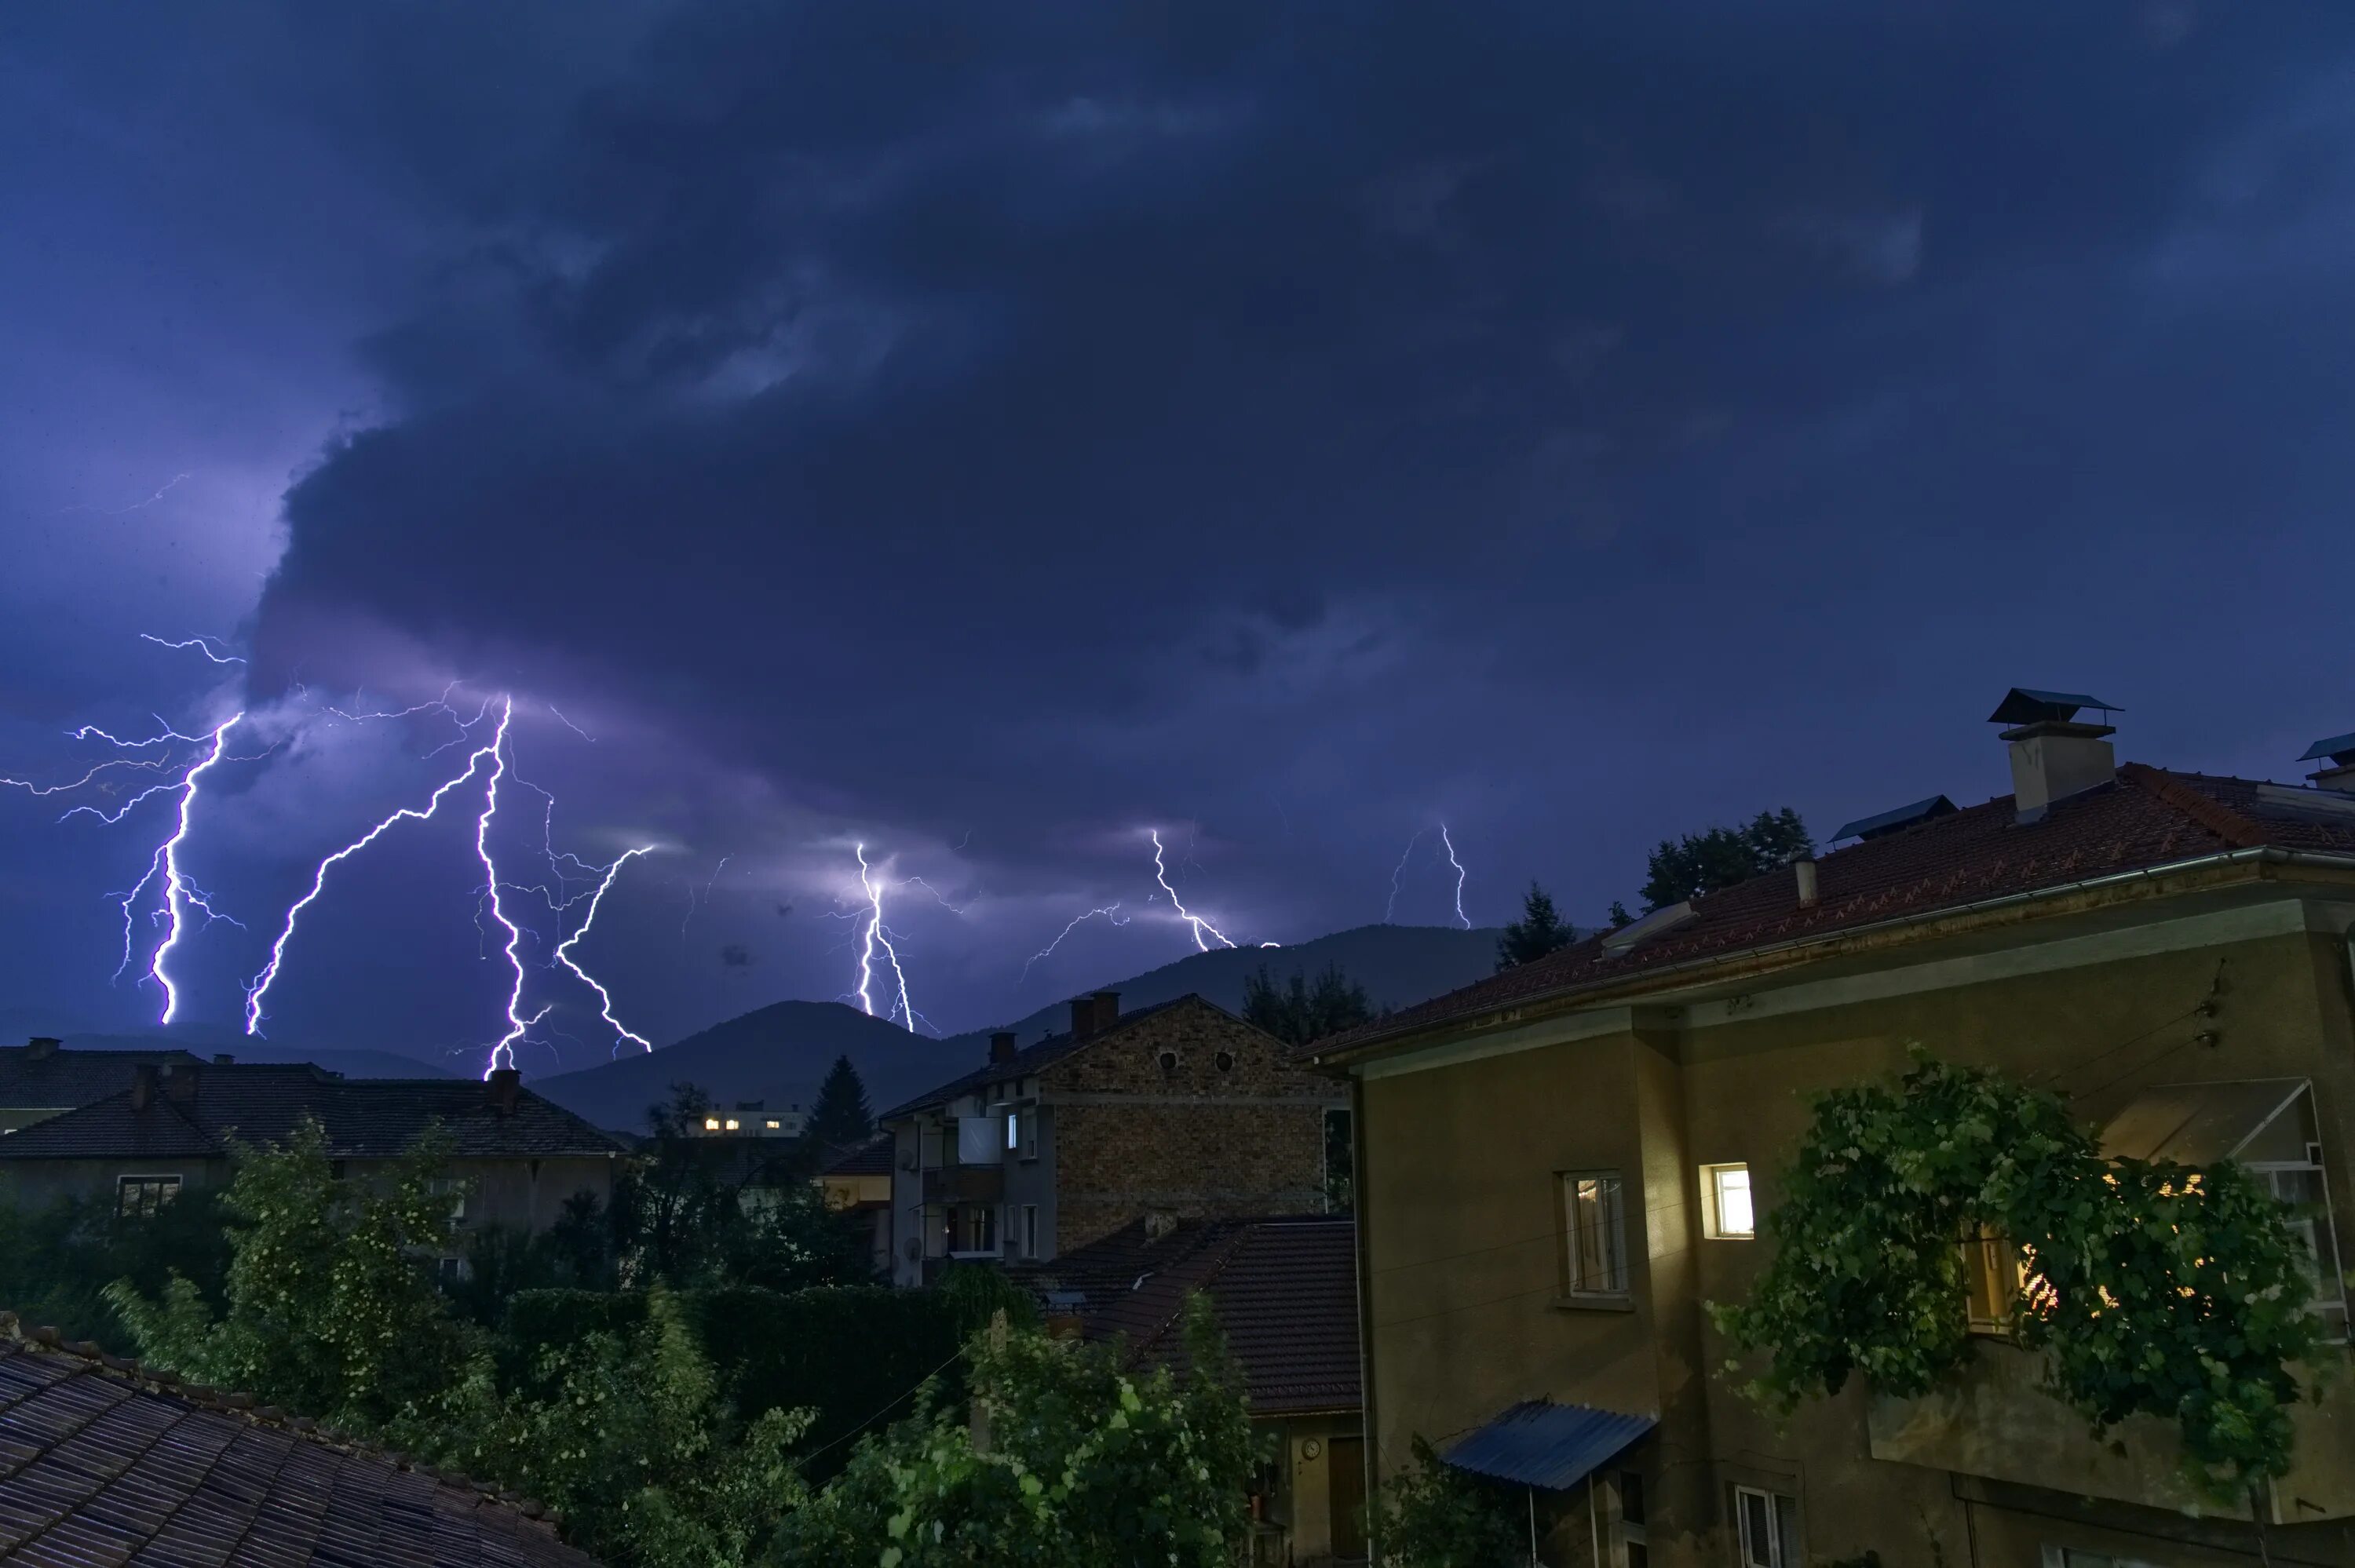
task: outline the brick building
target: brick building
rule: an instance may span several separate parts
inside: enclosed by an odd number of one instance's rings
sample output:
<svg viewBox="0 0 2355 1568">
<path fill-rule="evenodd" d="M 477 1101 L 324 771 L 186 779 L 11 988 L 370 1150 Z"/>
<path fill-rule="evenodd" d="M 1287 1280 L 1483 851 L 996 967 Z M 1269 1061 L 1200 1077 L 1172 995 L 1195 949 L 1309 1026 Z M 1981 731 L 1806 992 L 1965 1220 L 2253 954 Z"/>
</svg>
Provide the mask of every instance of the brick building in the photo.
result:
<svg viewBox="0 0 2355 1568">
<path fill-rule="evenodd" d="M 1103 991 L 1072 1001 L 1071 1029 L 1023 1048 L 1010 1033 L 994 1035 L 988 1064 L 879 1118 L 892 1138 L 892 1278 L 902 1286 L 925 1283 L 950 1259 L 1045 1259 L 1103 1236 L 1150 1213 L 1199 1218 L 1313 1213 L 1324 1208 L 1326 1116 L 1347 1106 L 1337 1084 L 1292 1061 L 1284 1044 L 1195 994 L 1121 1014 L 1116 993 Z"/>
</svg>

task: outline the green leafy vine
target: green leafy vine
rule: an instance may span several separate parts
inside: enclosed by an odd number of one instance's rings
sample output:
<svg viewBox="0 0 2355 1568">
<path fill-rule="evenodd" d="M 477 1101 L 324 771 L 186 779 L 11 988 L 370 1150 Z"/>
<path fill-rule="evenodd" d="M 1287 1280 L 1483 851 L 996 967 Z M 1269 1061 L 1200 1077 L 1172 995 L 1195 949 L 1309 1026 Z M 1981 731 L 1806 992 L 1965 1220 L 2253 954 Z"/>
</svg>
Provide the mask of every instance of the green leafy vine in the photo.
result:
<svg viewBox="0 0 2355 1568">
<path fill-rule="evenodd" d="M 1766 1224 L 1774 1253 L 1746 1302 L 1709 1308 L 1737 1350 L 1766 1352 L 1766 1365 L 1743 1392 L 1778 1413 L 1839 1390 L 1853 1372 L 1896 1398 L 1916 1397 L 1957 1374 L 1972 1353 L 1962 1237 L 1990 1230 L 2017 1250 L 2022 1264 L 2006 1324 L 2017 1344 L 2045 1356 L 2045 1390 L 2103 1431 L 2138 1413 L 2173 1423 L 2180 1436 L 2185 1475 L 2220 1502 L 2286 1474 L 2293 1456 L 2290 1413 L 2324 1339 L 2311 1302 L 2310 1260 L 2282 1204 L 2241 1167 L 2107 1159 L 2058 1098 L 1988 1071 L 1944 1064 L 1921 1054 L 1899 1083 L 1839 1089 L 1823 1097 Z"/>
</svg>

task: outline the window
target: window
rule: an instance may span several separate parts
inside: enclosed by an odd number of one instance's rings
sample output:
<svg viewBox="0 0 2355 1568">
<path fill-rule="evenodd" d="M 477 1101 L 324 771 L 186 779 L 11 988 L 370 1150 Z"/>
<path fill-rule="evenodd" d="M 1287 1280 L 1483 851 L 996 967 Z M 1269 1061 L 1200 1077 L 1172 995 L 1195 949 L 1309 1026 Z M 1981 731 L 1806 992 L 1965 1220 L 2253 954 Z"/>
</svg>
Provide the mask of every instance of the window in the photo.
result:
<svg viewBox="0 0 2355 1568">
<path fill-rule="evenodd" d="M 728 1118 L 725 1122 L 725 1130 L 731 1132 L 741 1130 L 741 1123 L 738 1118 Z"/>
<path fill-rule="evenodd" d="M 1566 1285 L 1571 1295 L 1622 1295 L 1627 1292 L 1622 1178 L 1615 1172 L 1567 1173 L 1562 1177 L 1566 1212 Z"/>
<path fill-rule="evenodd" d="M 1235 1059 L 1231 1053 L 1224 1051 L 1217 1052 L 1214 1062 L 1217 1068 L 1221 1074 L 1230 1072 L 1234 1068 Z"/>
<path fill-rule="evenodd" d="M 1639 1472 L 1621 1472 L 1616 1478 L 1617 1520 L 1614 1532 L 1620 1550 L 1621 1568 L 1647 1568 L 1648 1550 L 1643 1478 Z"/>
<path fill-rule="evenodd" d="M 2143 1560 L 2120 1557 L 2107 1552 L 2091 1552 L 2082 1549 L 2045 1545 L 2042 1550 L 2043 1568 L 2154 1568 L 2153 1564 Z"/>
<path fill-rule="evenodd" d="M 1756 1235 L 1750 1175 L 1745 1162 L 1703 1165 L 1700 1169 L 1705 1236 L 1716 1239 L 1752 1239 Z"/>
<path fill-rule="evenodd" d="M 1021 1255 L 1027 1259 L 1035 1259 L 1039 1256 L 1038 1232 L 1038 1209 L 1036 1205 L 1023 1205 L 1021 1212 L 1022 1222 L 1021 1237 Z"/>
<path fill-rule="evenodd" d="M 2331 1339 L 2345 1340 L 2348 1336 L 2349 1314 L 2335 1233 L 2317 1147 L 2308 1150 L 2313 1158 L 2308 1163 L 2251 1163 L 2249 1170 L 2289 1211 L 2287 1227 L 2304 1242 L 2306 1269 L 2314 1293 L 2309 1310 L 2324 1320 Z"/>
<path fill-rule="evenodd" d="M 1734 1495 L 1742 1568 L 1803 1568 L 1795 1499 L 1763 1490 L 1736 1486 Z"/>
<path fill-rule="evenodd" d="M 1019 1130 L 1020 1116 L 1018 1110 L 1008 1110 L 1005 1119 L 1005 1147 L 1010 1153 L 1019 1149 Z"/>
<path fill-rule="evenodd" d="M 438 1284 L 444 1289 L 454 1287 L 471 1278 L 471 1269 L 466 1260 L 461 1256 L 446 1255 L 436 1259 L 435 1276 Z"/>
<path fill-rule="evenodd" d="M 1175 1072 L 1179 1061 L 1178 1054 L 1173 1050 L 1165 1049 L 1158 1054 L 1157 1062 L 1162 1071 L 1166 1073 Z"/>
<path fill-rule="evenodd" d="M 960 1253 L 989 1253 L 996 1250 L 996 1210 L 989 1205 L 968 1205 L 952 1211 L 952 1250 Z"/>
<path fill-rule="evenodd" d="M 720 1129 L 720 1123 L 719 1118 L 715 1117 L 707 1117 L 703 1122 L 704 1129 L 708 1131 L 717 1131 Z"/>
<path fill-rule="evenodd" d="M 765 1119 L 765 1129 L 771 1131 L 776 1131 L 781 1129 L 782 1124 L 779 1118 L 771 1118 Z"/>
<path fill-rule="evenodd" d="M 1971 1332 L 1988 1334 L 2009 1333 L 2015 1307 L 2029 1285 L 2026 1255 L 1993 1227 L 1982 1224 L 1962 1243 L 1967 1293 L 1967 1321 Z"/>
<path fill-rule="evenodd" d="M 183 1179 L 177 1175 L 150 1176 L 122 1176 L 118 1180 L 118 1214 L 128 1217 L 152 1217 L 179 1195 Z"/>
<path fill-rule="evenodd" d="M 468 1182 L 464 1178 L 436 1178 L 431 1183 L 430 1190 L 437 1195 L 448 1196 L 451 1200 L 450 1217 L 453 1222 L 463 1222 L 467 1214 Z"/>
</svg>

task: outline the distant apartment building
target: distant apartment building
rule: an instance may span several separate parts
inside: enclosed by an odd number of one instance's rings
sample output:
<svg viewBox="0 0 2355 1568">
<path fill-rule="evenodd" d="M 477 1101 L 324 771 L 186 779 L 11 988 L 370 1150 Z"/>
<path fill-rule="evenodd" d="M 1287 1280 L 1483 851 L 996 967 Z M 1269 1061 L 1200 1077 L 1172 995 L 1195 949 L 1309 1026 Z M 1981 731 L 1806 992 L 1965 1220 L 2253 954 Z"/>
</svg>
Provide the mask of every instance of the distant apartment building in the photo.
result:
<svg viewBox="0 0 2355 1568">
<path fill-rule="evenodd" d="M 882 1132 L 858 1145 L 838 1151 L 824 1162 L 816 1181 L 826 1206 L 837 1213 L 855 1214 L 865 1227 L 870 1245 L 870 1263 L 879 1278 L 890 1273 L 891 1243 L 893 1141 L 889 1132 Z"/>
<path fill-rule="evenodd" d="M 780 1102 L 773 1108 L 765 1099 L 738 1100 L 730 1107 L 710 1107 L 701 1117 L 689 1118 L 684 1128 L 688 1136 L 739 1139 L 798 1139 L 807 1127 L 808 1116 L 801 1102 Z"/>
<path fill-rule="evenodd" d="M 322 1126 L 329 1158 L 355 1176 L 388 1165 L 410 1150 L 432 1126 L 451 1141 L 449 1171 L 462 1228 L 496 1224 L 538 1231 L 558 1220 L 567 1201 L 584 1192 L 608 1202 L 624 1148 L 617 1139 L 521 1086 L 516 1070 L 500 1070 L 484 1083 L 467 1079 L 352 1080 L 314 1066 L 166 1062 L 136 1065 L 124 1089 L 0 1138 L 0 1172 L 21 1202 L 39 1204 L 69 1195 L 109 1204 L 124 1213 L 151 1213 L 194 1189 L 225 1184 L 231 1176 L 230 1143 L 272 1144 L 284 1142 L 306 1117 Z"/>
<path fill-rule="evenodd" d="M 1834 838 L 1855 842 L 1647 917 L 1316 1047 L 1316 1061 L 1347 1075 L 1359 1109 L 1356 1197 L 1373 1470 L 1396 1471 L 1420 1435 L 1462 1467 L 1527 1488 L 1536 1552 L 1550 1565 L 1796 1568 L 1875 1552 L 1886 1568 L 2216 1568 L 2261 1561 L 2355 1564 L 2355 1383 L 2345 1361 L 2347 1220 L 2355 1206 L 2355 736 L 2317 746 L 2329 763 L 2303 788 L 2115 764 L 2108 726 L 2079 721 L 2093 697 L 2014 690 L 1998 708 L 2014 791 L 1964 810 L 1941 796 L 1860 819 Z M 1781 1424 L 1738 1395 L 1702 1304 L 1742 1299 L 1765 1263 L 1780 1180 L 1820 1091 L 1902 1073 L 1916 1042 L 1942 1059 L 1991 1067 L 2059 1093 L 2115 1155 L 2241 1160 L 2280 1193 L 2313 1246 L 2318 1313 L 2335 1339 L 2320 1401 L 2294 1407 L 2298 1467 L 2256 1506 L 2219 1509 L 2186 1495 L 2170 1432 L 2137 1421 L 2102 1439 L 2038 1388 L 2038 1362 L 1985 1320 L 2000 1248 L 1964 1249 L 1972 1287 L 1957 1311 L 1984 1327 L 1968 1375 L 1921 1400 L 1885 1398 L 1860 1378 Z"/>
<path fill-rule="evenodd" d="M 993 1036 L 989 1063 L 877 1118 L 892 1138 L 892 1279 L 902 1286 L 926 1283 L 951 1261 L 1043 1260 L 1100 1238 L 1153 1212 L 1188 1218 L 1317 1213 L 1325 1203 L 1325 1118 L 1348 1103 L 1333 1081 L 1293 1062 L 1284 1044 L 1195 994 L 1121 1014 L 1116 993 L 1104 991 L 1073 1001 L 1070 1030 L 1021 1049 L 1010 1033 Z"/>
</svg>

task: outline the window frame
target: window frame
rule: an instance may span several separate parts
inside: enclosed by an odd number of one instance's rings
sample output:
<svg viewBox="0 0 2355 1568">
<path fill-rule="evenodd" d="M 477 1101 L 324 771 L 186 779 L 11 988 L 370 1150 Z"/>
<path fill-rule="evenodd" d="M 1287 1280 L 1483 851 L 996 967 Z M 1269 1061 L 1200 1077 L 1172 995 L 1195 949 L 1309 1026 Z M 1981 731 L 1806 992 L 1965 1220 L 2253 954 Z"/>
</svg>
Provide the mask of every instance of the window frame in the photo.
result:
<svg viewBox="0 0 2355 1568">
<path fill-rule="evenodd" d="M 1750 1241 L 1756 1240 L 1756 1192 L 1746 1160 L 1707 1163 L 1699 1167 L 1704 1238 L 1712 1240 Z M 1722 1178 L 1730 1172 L 1739 1172 L 1750 1221 L 1747 1230 L 1732 1230 L 1724 1224 Z"/>
<path fill-rule="evenodd" d="M 118 1173 L 115 1213 L 118 1218 L 154 1218 L 166 1206 L 176 1200 L 186 1189 L 185 1174 L 166 1172 Z M 126 1209 L 123 1201 L 132 1192 L 142 1192 L 150 1187 L 155 1188 L 155 1200 L 152 1205 L 143 1202 L 137 1208 Z"/>
<path fill-rule="evenodd" d="M 2243 1162 L 2243 1169 L 2261 1181 L 2286 1213 L 2285 1223 L 2307 1244 L 2315 1293 L 2306 1310 L 2336 1323 L 2337 1332 L 2327 1337 L 2329 1343 L 2349 1342 L 2350 1307 L 2335 1217 L 2329 1197 L 2328 1168 L 2319 1158 L 2320 1145 L 2308 1143 L 2309 1152 L 2318 1157 L 2304 1161 L 2262 1160 Z M 2319 1201 L 2310 1205 L 2283 1196 L 2274 1180 L 2276 1175 L 2312 1175 Z M 2328 1241 L 2330 1255 L 2326 1267 L 2320 1243 Z"/>
<path fill-rule="evenodd" d="M 1587 1169 L 1557 1171 L 1559 1200 L 1561 1206 L 1561 1242 L 1562 1298 L 1574 1301 L 1627 1301 L 1632 1294 L 1632 1272 L 1628 1252 L 1625 1173 L 1617 1169 Z M 1608 1190 L 1608 1256 L 1599 1258 L 1604 1278 L 1599 1282 L 1588 1279 L 1582 1256 L 1581 1186 L 1589 1182 Z"/>
<path fill-rule="evenodd" d="M 1732 1488 L 1736 1536 L 1737 1562 L 1741 1568 L 1803 1568 L 1804 1544 L 1798 1527 L 1798 1499 L 1765 1488 L 1736 1483 Z M 1750 1516 L 1743 1502 L 1751 1498 L 1758 1500 L 1764 1509 L 1767 1537 L 1763 1553 L 1753 1541 Z"/>
</svg>

